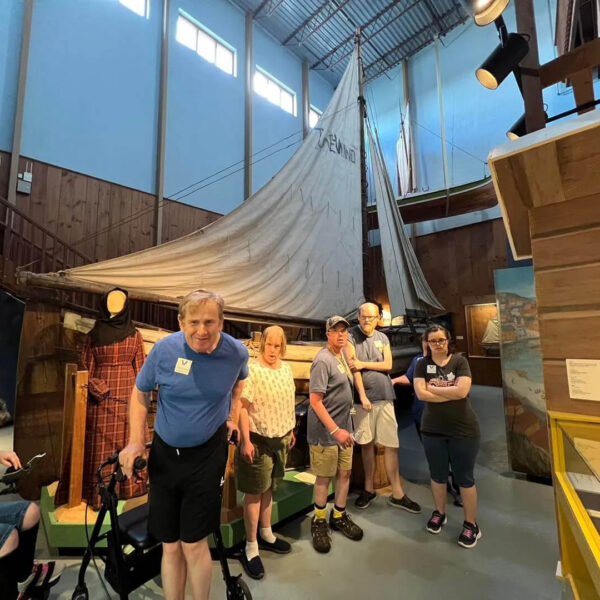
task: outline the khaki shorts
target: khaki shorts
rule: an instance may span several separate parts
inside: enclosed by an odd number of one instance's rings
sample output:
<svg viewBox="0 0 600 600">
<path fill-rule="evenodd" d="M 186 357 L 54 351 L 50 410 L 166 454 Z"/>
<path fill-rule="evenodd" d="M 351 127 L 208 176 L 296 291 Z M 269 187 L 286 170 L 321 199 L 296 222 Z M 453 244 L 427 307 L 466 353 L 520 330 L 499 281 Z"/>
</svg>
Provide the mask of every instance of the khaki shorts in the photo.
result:
<svg viewBox="0 0 600 600">
<path fill-rule="evenodd" d="M 285 466 L 291 440 L 291 432 L 281 438 L 268 438 L 250 431 L 250 437 L 255 449 L 253 463 L 250 464 L 240 458 L 239 445 L 236 450 L 235 459 L 235 472 L 237 489 L 243 493 L 256 494 L 262 494 L 272 487 L 274 492 L 279 481 L 283 478 Z"/>
<path fill-rule="evenodd" d="M 355 430 L 354 437 L 357 444 L 366 444 L 374 441 L 378 444 L 386 447 L 395 448 L 399 448 L 398 426 L 395 416 L 393 400 L 374 402 L 370 411 L 366 411 L 361 405 L 356 406 L 356 413 L 354 417 Z"/>
<path fill-rule="evenodd" d="M 343 449 L 336 445 L 330 446 L 314 445 L 310 445 L 310 457 L 311 471 L 315 476 L 324 477 L 334 477 L 338 470 L 345 470 L 350 471 L 352 468 L 353 447 Z"/>
</svg>

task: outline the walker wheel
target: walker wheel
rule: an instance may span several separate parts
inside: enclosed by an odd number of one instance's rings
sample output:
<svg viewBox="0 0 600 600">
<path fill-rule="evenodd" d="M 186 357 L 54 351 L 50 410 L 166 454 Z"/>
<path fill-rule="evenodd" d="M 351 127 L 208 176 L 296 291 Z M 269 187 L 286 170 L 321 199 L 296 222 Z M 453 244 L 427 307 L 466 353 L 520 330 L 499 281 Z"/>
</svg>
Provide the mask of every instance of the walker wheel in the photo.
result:
<svg viewBox="0 0 600 600">
<path fill-rule="evenodd" d="M 241 575 L 238 575 L 227 590 L 227 600 L 252 600 L 252 596 L 250 591 L 246 583 L 242 578 Z"/>
<path fill-rule="evenodd" d="M 73 593 L 71 600 L 89 600 L 89 596 L 87 588 L 82 588 L 78 587 Z"/>
</svg>

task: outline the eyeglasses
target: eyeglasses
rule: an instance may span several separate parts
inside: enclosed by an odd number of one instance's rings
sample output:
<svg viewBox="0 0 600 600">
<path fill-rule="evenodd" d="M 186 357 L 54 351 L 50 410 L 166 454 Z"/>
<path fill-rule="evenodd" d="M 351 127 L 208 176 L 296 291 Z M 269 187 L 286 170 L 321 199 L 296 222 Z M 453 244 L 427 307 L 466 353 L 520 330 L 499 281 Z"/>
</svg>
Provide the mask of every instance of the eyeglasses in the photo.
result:
<svg viewBox="0 0 600 600">
<path fill-rule="evenodd" d="M 368 316 L 362 315 L 358 318 L 367 321 L 379 320 L 377 319 L 380 317 L 376 316 Z"/>
<path fill-rule="evenodd" d="M 442 339 L 427 340 L 427 343 L 434 345 L 442 345 L 446 343 L 448 339 L 444 338 Z"/>
</svg>

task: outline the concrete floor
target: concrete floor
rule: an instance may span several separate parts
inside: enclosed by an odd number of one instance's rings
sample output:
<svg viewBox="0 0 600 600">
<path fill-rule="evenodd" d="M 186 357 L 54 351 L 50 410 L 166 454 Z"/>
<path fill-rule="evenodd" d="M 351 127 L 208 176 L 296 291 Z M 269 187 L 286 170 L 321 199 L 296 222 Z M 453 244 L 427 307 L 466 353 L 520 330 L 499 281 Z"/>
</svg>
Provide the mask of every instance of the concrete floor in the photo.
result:
<svg viewBox="0 0 600 600">
<path fill-rule="evenodd" d="M 566 600 L 571 598 L 570 592 L 555 577 L 558 556 L 552 491 L 551 487 L 514 478 L 507 475 L 506 445 L 501 391 L 496 388 L 474 386 L 472 393 L 473 404 L 481 422 L 482 446 L 476 473 L 480 500 L 479 521 L 483 536 L 475 549 L 468 551 L 458 547 L 456 541 L 462 521 L 462 510 L 449 505 L 447 512 L 450 521 L 438 537 L 427 533 L 424 527 L 433 507 L 428 485 L 428 473 L 422 448 L 412 425 L 401 423 L 401 469 L 406 480 L 409 495 L 423 505 L 423 515 L 412 515 L 389 506 L 380 497 L 365 511 L 351 510 L 355 520 L 366 530 L 362 542 L 351 542 L 335 532 L 330 555 L 318 555 L 310 544 L 310 515 L 301 516 L 279 528 L 279 533 L 292 543 L 292 554 L 285 556 L 262 554 L 267 576 L 259 583 L 245 578 L 255 599 L 267 600 L 346 599 L 362 599 L 374 596 L 418 600 L 442 597 L 446 600 L 516 599 Z M 65 572 L 51 599 L 70 600 L 76 579 L 78 559 L 64 560 Z M 164 597 L 157 579 L 130 595 L 131 600 L 152 600 Z M 94 569 L 89 569 L 87 577 L 91 600 L 106 598 Z M 220 571 L 217 566 L 214 570 L 211 598 L 226 598 Z M 229 564 L 235 574 L 241 571 L 239 563 L 233 559 Z M 44 542 L 41 538 L 38 556 L 45 559 Z M 4 438 L 0 436 L 0 448 L 7 447 Z"/>
</svg>

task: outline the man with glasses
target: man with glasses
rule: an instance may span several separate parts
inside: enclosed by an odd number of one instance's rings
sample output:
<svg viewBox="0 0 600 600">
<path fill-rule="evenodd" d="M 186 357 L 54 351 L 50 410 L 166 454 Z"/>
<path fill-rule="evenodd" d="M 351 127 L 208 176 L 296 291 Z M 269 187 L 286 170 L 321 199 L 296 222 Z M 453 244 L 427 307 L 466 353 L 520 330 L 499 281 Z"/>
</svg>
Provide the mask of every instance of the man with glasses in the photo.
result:
<svg viewBox="0 0 600 600">
<path fill-rule="evenodd" d="M 354 440 L 360 445 L 365 475 L 365 484 L 354 505 L 365 510 L 376 496 L 373 483 L 375 468 L 375 443 L 384 447 L 384 464 L 392 489 L 392 494 L 388 501 L 391 506 L 413 513 L 421 513 L 421 507 L 404 493 L 399 472 L 398 457 L 399 440 L 397 423 L 394 410 L 395 393 L 388 373 L 392 367 L 392 357 L 389 341 L 386 335 L 375 329 L 380 315 L 378 306 L 372 303 L 364 303 L 359 308 L 359 325 L 349 329 L 349 343 L 345 350 L 349 366 L 354 373 L 354 380 L 360 402 L 356 407 Z"/>
</svg>

